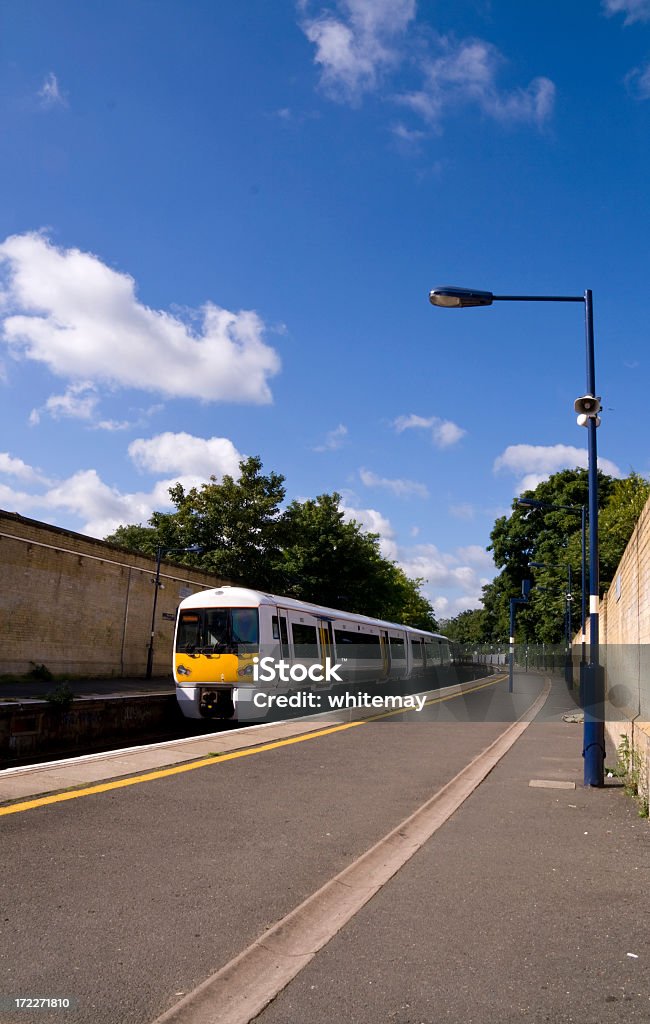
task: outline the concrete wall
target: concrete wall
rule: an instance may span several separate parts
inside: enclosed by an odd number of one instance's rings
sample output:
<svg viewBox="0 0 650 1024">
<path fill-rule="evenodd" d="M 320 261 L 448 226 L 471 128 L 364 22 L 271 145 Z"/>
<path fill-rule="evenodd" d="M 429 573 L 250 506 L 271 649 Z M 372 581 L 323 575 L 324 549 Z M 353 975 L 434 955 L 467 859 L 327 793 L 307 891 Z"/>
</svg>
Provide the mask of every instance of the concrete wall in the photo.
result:
<svg viewBox="0 0 650 1024">
<path fill-rule="evenodd" d="M 62 757 L 116 747 L 133 740 L 143 743 L 160 740 L 164 735 L 178 735 L 183 718 L 173 692 L 170 696 L 158 695 L 128 696 L 110 699 L 76 699 L 72 705 L 60 708 L 41 702 L 33 701 L 19 705 L 6 704 L 0 707 L 0 767 L 5 768 L 57 754 Z"/>
<path fill-rule="evenodd" d="M 37 665 L 45 665 L 53 674 L 83 677 L 141 677 L 145 675 L 154 594 L 155 560 L 133 554 L 117 546 L 0 510 L 0 675 L 26 674 Z M 163 585 L 158 594 L 154 648 L 154 675 L 170 676 L 175 611 L 182 596 L 226 582 L 216 577 L 163 561 L 160 578 Z"/>
</svg>

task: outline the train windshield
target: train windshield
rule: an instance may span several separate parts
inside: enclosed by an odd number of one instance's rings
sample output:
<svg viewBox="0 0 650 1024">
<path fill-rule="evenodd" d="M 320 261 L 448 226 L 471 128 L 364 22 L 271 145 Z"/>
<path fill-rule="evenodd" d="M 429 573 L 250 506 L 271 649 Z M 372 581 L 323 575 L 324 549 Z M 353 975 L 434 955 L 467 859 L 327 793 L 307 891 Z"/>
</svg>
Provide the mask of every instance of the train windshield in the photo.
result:
<svg viewBox="0 0 650 1024">
<path fill-rule="evenodd" d="M 231 653 L 240 654 L 256 650 L 259 645 L 259 617 L 257 608 L 207 608 L 181 611 L 177 630 L 176 649 L 179 653 L 198 654 Z"/>
</svg>

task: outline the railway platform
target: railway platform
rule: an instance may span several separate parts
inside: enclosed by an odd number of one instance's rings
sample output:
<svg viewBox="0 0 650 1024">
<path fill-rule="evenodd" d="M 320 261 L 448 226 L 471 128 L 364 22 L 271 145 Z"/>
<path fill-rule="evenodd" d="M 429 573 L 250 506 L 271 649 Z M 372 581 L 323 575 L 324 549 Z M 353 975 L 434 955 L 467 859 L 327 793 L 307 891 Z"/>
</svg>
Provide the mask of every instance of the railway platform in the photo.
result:
<svg viewBox="0 0 650 1024">
<path fill-rule="evenodd" d="M 332 1024 L 487 1024 L 527 1020 L 540 1024 L 602 1024 L 650 1020 L 650 962 L 646 901 L 650 868 L 648 823 L 614 777 L 600 791 L 582 786 L 581 730 L 563 681 L 517 673 L 513 696 L 504 681 L 482 680 L 464 692 L 432 698 L 429 719 L 367 722 L 322 716 L 115 754 L 0 774 L 0 828 L 5 834 L 3 985 L 24 994 L 69 993 L 76 1001 L 70 1012 L 6 1013 L 0 1021 L 91 1024 Z M 45 866 L 48 885 L 38 887 Z"/>
<path fill-rule="evenodd" d="M 76 698 L 90 698 L 99 697 L 104 698 L 145 695 L 174 694 L 175 690 L 173 679 L 169 676 L 148 679 L 142 678 L 77 679 L 65 680 L 52 680 L 22 679 L 18 681 L 4 682 L 0 679 L 0 704 L 4 701 L 18 701 L 41 700 L 59 687 L 67 687 Z"/>
</svg>

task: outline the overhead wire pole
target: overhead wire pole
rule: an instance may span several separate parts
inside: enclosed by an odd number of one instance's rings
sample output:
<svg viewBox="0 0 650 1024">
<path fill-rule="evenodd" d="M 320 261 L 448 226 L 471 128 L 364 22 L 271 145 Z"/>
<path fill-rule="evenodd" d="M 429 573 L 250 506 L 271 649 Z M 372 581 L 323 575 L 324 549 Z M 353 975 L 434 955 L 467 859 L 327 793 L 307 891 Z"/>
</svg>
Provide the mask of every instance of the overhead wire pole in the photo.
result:
<svg viewBox="0 0 650 1024">
<path fill-rule="evenodd" d="M 600 399 L 596 396 L 595 383 L 593 308 L 592 292 L 588 289 L 580 296 L 510 295 L 496 295 L 488 291 L 448 286 L 441 286 L 430 291 L 429 300 L 432 305 L 448 308 L 460 308 L 491 305 L 495 301 L 568 302 L 583 302 L 585 311 L 586 358 L 587 370 L 587 393 L 576 400 L 574 407 L 578 415 L 578 424 L 588 427 L 589 541 L 590 581 L 590 646 L 589 663 L 585 670 L 583 755 L 584 761 L 584 784 L 591 786 L 602 786 L 604 782 L 604 762 L 605 754 L 603 708 L 604 702 L 604 676 L 600 668 L 599 650 L 598 494 L 596 429 L 599 424 Z"/>
</svg>

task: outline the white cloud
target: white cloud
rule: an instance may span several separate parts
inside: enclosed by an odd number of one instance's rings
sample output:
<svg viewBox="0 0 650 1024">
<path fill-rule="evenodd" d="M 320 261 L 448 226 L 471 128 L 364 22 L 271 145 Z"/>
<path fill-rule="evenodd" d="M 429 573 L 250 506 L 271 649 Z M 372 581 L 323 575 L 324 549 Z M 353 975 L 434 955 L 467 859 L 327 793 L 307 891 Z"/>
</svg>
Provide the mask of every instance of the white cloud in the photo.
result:
<svg viewBox="0 0 650 1024">
<path fill-rule="evenodd" d="M 398 433 L 410 428 L 429 428 L 437 421 L 437 417 L 424 418 L 416 414 L 404 415 L 397 418 L 394 422 L 394 426 Z"/>
<path fill-rule="evenodd" d="M 55 107 L 67 107 L 67 97 L 61 92 L 57 77 L 53 72 L 49 72 L 45 78 L 42 86 L 38 93 L 42 108 L 49 109 Z"/>
<path fill-rule="evenodd" d="M 636 99 L 643 100 L 650 99 L 650 62 L 644 66 L 632 69 L 625 77 L 625 84 L 630 94 Z"/>
<path fill-rule="evenodd" d="M 461 560 L 468 562 L 469 564 L 492 572 L 496 571 L 492 555 L 485 548 L 478 545 L 470 545 L 457 548 L 457 553 Z"/>
<path fill-rule="evenodd" d="M 397 544 L 395 540 L 395 532 L 389 520 L 375 509 L 367 508 L 355 508 L 341 503 L 341 509 L 347 521 L 355 520 L 366 532 L 378 534 L 380 549 L 383 556 L 391 560 L 396 560 L 398 552 Z"/>
<path fill-rule="evenodd" d="M 103 264 L 96 256 L 73 249 L 58 249 L 39 233 L 10 236 L 0 247 L 0 264 L 4 265 L 8 303 L 3 311 L 3 338 L 15 355 L 45 363 L 55 375 L 77 381 L 100 381 L 174 396 L 216 401 L 263 403 L 272 401 L 268 379 L 281 368 L 277 352 L 263 342 L 264 325 L 255 311 L 230 312 L 208 301 L 201 309 L 199 331 L 167 312 L 149 309 L 136 299 L 134 279 Z"/>
<path fill-rule="evenodd" d="M 6 452 L 0 452 L 0 474 L 7 475 L 28 483 L 31 482 L 35 483 L 45 481 L 46 479 L 39 470 L 37 470 L 27 464 L 21 459 L 13 457 Z"/>
<path fill-rule="evenodd" d="M 67 418 L 75 418 L 85 420 L 92 419 L 99 400 L 96 386 L 90 381 L 77 381 L 69 385 L 64 394 L 50 396 L 42 408 L 32 410 L 29 420 L 32 425 L 40 422 L 40 414 L 47 411 L 54 419 Z"/>
<path fill-rule="evenodd" d="M 137 467 L 153 473 L 162 472 L 170 475 L 156 481 L 149 491 L 124 492 L 104 482 L 94 468 L 80 470 L 63 480 L 48 480 L 37 470 L 7 453 L 0 454 L 0 473 L 14 476 L 24 484 L 42 485 L 40 490 L 17 490 L 0 483 L 0 506 L 24 514 L 42 514 L 63 511 L 82 519 L 81 531 L 95 537 L 102 537 L 114 531 L 119 525 L 147 522 L 154 510 L 165 511 L 173 509 L 168 490 L 179 481 L 186 490 L 203 485 L 213 475 L 220 479 L 226 472 L 237 477 L 240 455 L 229 440 L 224 438 L 201 439 L 187 434 L 166 433 L 150 439 L 138 439 L 129 446 L 129 454 Z"/>
<path fill-rule="evenodd" d="M 400 121 L 391 127 L 391 132 L 399 142 L 409 145 L 420 143 L 423 139 L 427 137 L 427 133 L 419 129 L 411 129 Z"/>
<path fill-rule="evenodd" d="M 92 425 L 94 429 L 97 429 L 112 432 L 124 430 L 131 428 L 134 425 L 129 421 L 125 420 L 121 421 L 111 420 L 101 420 Z"/>
<path fill-rule="evenodd" d="M 495 570 L 490 557 L 484 548 L 475 545 L 459 548 L 454 553 L 445 553 L 432 544 L 402 546 L 397 543 L 395 531 L 389 519 L 375 509 L 362 508 L 343 503 L 341 507 L 347 520 L 356 520 L 366 532 L 377 533 L 380 538 L 380 549 L 384 557 L 396 562 L 409 577 L 424 579 L 422 591 L 432 603 L 438 617 L 445 614 L 445 607 L 458 605 L 458 611 L 471 607 L 479 607 L 481 603 L 481 592 L 487 573 L 494 575 Z"/>
<path fill-rule="evenodd" d="M 477 609 L 482 607 L 482 601 L 480 597 L 475 595 L 470 595 L 458 597 L 454 599 L 450 599 L 443 595 L 438 595 L 433 598 L 433 603 L 438 619 L 443 619 L 452 618 L 464 611 L 469 610 Z"/>
<path fill-rule="evenodd" d="M 637 21 L 646 21 L 650 20 L 650 0 L 603 0 L 602 4 L 604 12 L 608 15 L 625 14 L 624 24 L 627 25 Z"/>
<path fill-rule="evenodd" d="M 521 444 L 509 446 L 495 461 L 493 467 L 495 474 L 504 471 L 517 475 L 524 474 L 516 486 L 517 493 L 533 489 L 552 474 L 564 469 L 587 468 L 588 456 L 586 449 L 560 444 L 549 446 L 541 446 Z M 619 468 L 613 461 L 603 458 L 598 458 L 598 466 L 601 471 L 616 478 L 624 476 Z"/>
<path fill-rule="evenodd" d="M 423 80 L 421 88 L 393 98 L 419 116 L 430 126 L 438 127 L 442 116 L 450 110 L 469 103 L 477 105 L 485 115 L 501 122 L 532 122 L 541 125 L 552 113 L 556 86 L 546 77 L 535 77 L 527 86 L 506 90 L 498 88 L 497 77 L 505 59 L 494 45 L 481 39 L 469 38 L 458 40 L 431 32 L 429 26 L 424 33 L 416 21 L 416 0 L 339 0 L 335 7 L 331 4 L 315 16 L 304 16 L 301 27 L 315 47 L 315 61 L 321 69 L 321 83 L 327 93 L 335 99 L 356 104 L 367 93 L 377 90 L 391 71 L 407 64 L 418 68 Z M 402 124 L 392 130 L 404 141 L 416 141 L 421 133 Z M 297 4 L 304 13 L 311 5 L 306 0 Z"/>
<path fill-rule="evenodd" d="M 444 449 L 450 447 L 458 442 L 462 437 L 466 435 L 467 431 L 451 421 L 434 416 L 426 418 L 415 414 L 399 416 L 393 424 L 398 433 L 408 429 L 431 429 L 432 442 L 437 448 Z"/>
<path fill-rule="evenodd" d="M 359 471 L 360 478 L 363 484 L 368 487 L 378 487 L 388 490 L 399 497 L 403 497 L 416 496 L 424 498 L 428 497 L 429 492 L 427 488 L 424 484 L 405 479 L 394 479 L 382 478 L 373 472 L 362 468 Z"/>
<path fill-rule="evenodd" d="M 319 453 L 337 450 L 343 446 L 348 433 L 348 428 L 343 424 L 339 424 L 337 427 L 327 433 L 323 444 L 313 447 L 312 450 Z"/>
<path fill-rule="evenodd" d="M 401 38 L 415 15 L 415 0 L 338 0 L 339 15 L 327 9 L 315 17 L 304 17 L 302 24 L 303 31 L 316 50 L 314 60 L 321 67 L 321 85 L 333 98 L 357 102 L 363 94 L 376 88 L 384 71 L 401 60 L 399 49 Z M 303 2 L 300 6 L 305 11 L 309 5 Z"/>
<path fill-rule="evenodd" d="M 212 475 L 220 478 L 226 474 L 239 478 L 239 462 L 244 458 L 229 439 L 216 437 L 205 439 L 182 432 L 176 433 L 166 432 L 149 439 L 136 439 L 129 444 L 128 453 L 136 466 L 151 473 L 187 473 L 199 477 L 206 483 Z"/>
<path fill-rule="evenodd" d="M 549 118 L 553 109 L 556 86 L 546 77 L 536 77 L 525 88 L 519 87 L 510 91 L 501 91 L 497 84 L 497 75 L 505 60 L 496 47 L 481 39 L 466 39 L 459 42 L 443 37 L 440 41 L 441 55 L 429 60 L 424 64 L 424 82 L 420 90 L 398 96 L 399 102 L 415 112 L 431 125 L 437 126 L 448 109 L 474 103 L 486 115 L 500 122 L 531 122 L 541 125 Z"/>
</svg>

